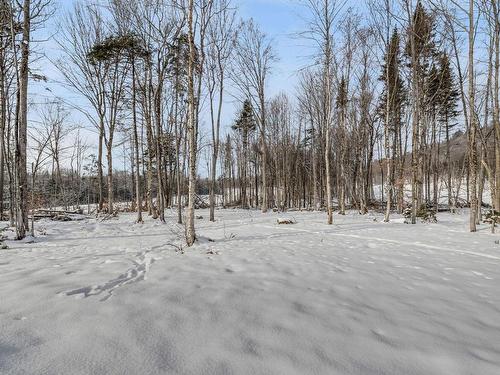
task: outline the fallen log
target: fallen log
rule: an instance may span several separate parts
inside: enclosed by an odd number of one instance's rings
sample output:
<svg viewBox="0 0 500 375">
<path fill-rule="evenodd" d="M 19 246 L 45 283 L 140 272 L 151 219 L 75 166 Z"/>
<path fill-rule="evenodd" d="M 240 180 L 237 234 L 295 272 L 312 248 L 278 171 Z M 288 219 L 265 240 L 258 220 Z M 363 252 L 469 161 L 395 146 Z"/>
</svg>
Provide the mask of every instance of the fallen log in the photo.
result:
<svg viewBox="0 0 500 375">
<path fill-rule="evenodd" d="M 296 221 L 294 219 L 284 218 L 279 218 L 278 217 L 277 222 L 279 225 L 286 224 L 296 224 Z"/>
</svg>

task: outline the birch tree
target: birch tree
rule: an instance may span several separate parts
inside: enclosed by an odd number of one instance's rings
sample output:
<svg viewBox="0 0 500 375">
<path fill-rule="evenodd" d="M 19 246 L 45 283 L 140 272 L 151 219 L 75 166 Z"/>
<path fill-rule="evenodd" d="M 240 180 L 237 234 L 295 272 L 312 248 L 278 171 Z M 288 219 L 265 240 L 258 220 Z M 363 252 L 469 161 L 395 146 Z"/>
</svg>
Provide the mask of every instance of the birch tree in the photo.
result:
<svg viewBox="0 0 500 375">
<path fill-rule="evenodd" d="M 235 61 L 236 69 L 233 75 L 233 80 L 241 92 L 243 96 L 251 101 L 255 111 L 260 139 L 261 169 L 261 179 L 262 183 L 261 194 L 261 211 L 266 213 L 269 207 L 268 194 L 268 154 L 266 134 L 266 86 L 271 73 L 272 65 L 277 59 L 272 47 L 272 43 L 265 33 L 261 31 L 252 19 L 243 23 L 240 27 L 235 55 Z"/>
<path fill-rule="evenodd" d="M 325 141 L 324 159 L 325 163 L 326 204 L 327 212 L 327 223 L 331 225 L 333 221 L 331 174 L 331 129 L 333 121 L 332 101 L 333 95 L 333 73 L 332 69 L 333 55 L 333 34 L 336 19 L 346 2 L 340 2 L 333 0 L 305 0 L 304 3 L 310 12 L 311 18 L 308 23 L 308 28 L 302 35 L 307 39 L 313 42 L 317 48 L 317 57 L 321 63 L 322 69 L 322 91 L 324 96 L 322 99 L 322 125 L 324 129 Z"/>
<path fill-rule="evenodd" d="M 227 72 L 234 48 L 236 35 L 235 24 L 235 11 L 231 9 L 229 0 L 218 0 L 215 4 L 215 15 L 213 21 L 209 24 L 208 31 L 208 48 L 206 61 L 207 65 L 206 71 L 207 87 L 209 97 L 212 143 L 212 149 L 210 173 L 210 206 L 209 221 L 215 221 L 215 199 L 217 168 L 217 163 L 219 152 L 221 120 L 225 87 Z"/>
</svg>

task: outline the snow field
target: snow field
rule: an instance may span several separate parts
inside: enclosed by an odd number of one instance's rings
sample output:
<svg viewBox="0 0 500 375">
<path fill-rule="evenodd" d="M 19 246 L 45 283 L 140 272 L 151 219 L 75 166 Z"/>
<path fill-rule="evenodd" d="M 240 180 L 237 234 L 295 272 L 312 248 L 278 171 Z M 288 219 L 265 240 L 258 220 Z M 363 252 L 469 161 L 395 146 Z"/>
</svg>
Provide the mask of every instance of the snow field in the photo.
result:
<svg viewBox="0 0 500 375">
<path fill-rule="evenodd" d="M 486 224 L 478 234 L 467 233 L 467 212 L 458 215 L 438 214 L 438 224 L 405 225 L 400 217 L 384 224 L 379 214 L 334 216 L 334 225 L 327 227 L 325 213 L 303 212 L 262 214 L 256 211 L 217 210 L 215 223 L 208 222 L 208 211 L 199 210 L 204 219 L 197 220 L 199 243 L 193 248 L 182 247 L 183 228 L 175 224 L 175 211 L 167 214 L 167 224 L 160 224 L 147 217 L 143 225 L 134 223 L 135 214 L 121 214 L 118 220 L 66 222 L 40 221 L 37 226 L 47 235 L 36 236 L 35 243 L 8 241 L 9 249 L 0 251 L 0 374 L 393 374 L 452 375 L 469 374 L 496 375 L 500 373 L 500 254 L 499 235 L 491 235 Z M 298 223 L 291 225 L 277 225 L 277 218 L 292 218 Z"/>
</svg>

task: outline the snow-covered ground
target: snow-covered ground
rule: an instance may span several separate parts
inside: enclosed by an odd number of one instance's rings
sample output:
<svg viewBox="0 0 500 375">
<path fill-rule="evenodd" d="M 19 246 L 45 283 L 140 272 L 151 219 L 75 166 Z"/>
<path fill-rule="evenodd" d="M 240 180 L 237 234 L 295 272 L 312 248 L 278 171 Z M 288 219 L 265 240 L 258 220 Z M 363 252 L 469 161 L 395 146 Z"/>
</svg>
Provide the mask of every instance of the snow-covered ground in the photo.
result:
<svg viewBox="0 0 500 375">
<path fill-rule="evenodd" d="M 134 214 L 121 214 L 119 219 L 100 222 L 94 219 L 72 222 L 39 221 L 38 229 L 47 234 L 36 237 L 35 243 L 7 241 L 9 249 L 0 250 L 0 374 L 334 374 L 499 375 L 500 370 L 500 252 L 499 235 L 492 235 L 484 224 L 480 233 L 468 234 L 466 211 L 459 215 L 439 214 L 437 224 L 406 225 L 401 218 L 383 224 L 379 215 L 336 215 L 334 226 L 326 226 L 324 213 L 262 214 L 256 211 L 218 210 L 218 222 L 209 224 L 207 211 L 196 212 L 205 218 L 197 220 L 200 243 L 192 248 L 181 248 L 183 228 L 173 224 L 175 213 L 168 214 L 168 224 L 160 224 L 148 218 L 145 224 L 134 224 Z M 296 218 L 295 225 L 276 225 L 276 219 L 283 216 Z"/>
</svg>

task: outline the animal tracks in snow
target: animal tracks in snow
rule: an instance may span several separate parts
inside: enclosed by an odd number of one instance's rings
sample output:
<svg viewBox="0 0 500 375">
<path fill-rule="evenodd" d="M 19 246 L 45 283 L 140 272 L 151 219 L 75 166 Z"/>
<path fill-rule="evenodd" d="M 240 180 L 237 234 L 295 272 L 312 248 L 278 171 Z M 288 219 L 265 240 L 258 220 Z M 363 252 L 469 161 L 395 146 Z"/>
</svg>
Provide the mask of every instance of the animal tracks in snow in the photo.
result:
<svg viewBox="0 0 500 375">
<path fill-rule="evenodd" d="M 65 293 L 68 296 L 77 296 L 81 298 L 86 298 L 90 296 L 105 294 L 101 301 L 105 301 L 110 298 L 117 289 L 126 285 L 141 281 L 146 280 L 146 276 L 149 271 L 150 267 L 156 259 L 149 254 L 151 250 L 138 253 L 137 257 L 133 262 L 133 266 L 129 268 L 126 272 L 113 279 L 102 284 L 83 287 L 72 290 Z"/>
<path fill-rule="evenodd" d="M 4 321 L 0 346 L 0 373 L 73 373 L 80 368 L 89 373 L 240 373 L 333 374 L 383 373 L 390 375 L 469 374 L 498 375 L 500 366 L 500 353 L 498 349 L 500 301 L 498 291 L 500 257 L 499 234 L 490 234 L 487 228 L 475 234 L 466 233 L 468 216 L 439 213 L 440 223 L 407 225 L 398 222 L 382 223 L 382 215 L 377 214 L 378 222 L 354 212 L 336 216 L 336 225 L 327 226 L 324 212 L 296 212 L 297 224 L 288 227 L 273 224 L 280 213 L 230 209 L 217 211 L 218 223 L 200 221 L 196 231 L 200 241 L 192 248 L 183 247 L 182 228 L 159 222 L 145 216 L 145 224 L 135 225 L 135 213 L 124 213 L 116 220 L 97 224 L 100 228 L 93 233 L 91 224 L 47 222 L 48 237 L 32 245 L 9 241 L 9 250 L 0 252 L 0 322 Z M 176 222 L 176 212 L 172 212 L 166 223 Z"/>
<path fill-rule="evenodd" d="M 378 247 L 377 245 L 369 241 L 374 241 L 382 243 L 388 243 L 398 245 L 408 245 L 407 241 L 396 240 L 387 238 L 381 238 L 370 236 L 365 236 L 348 233 L 339 233 L 334 230 L 315 231 L 306 229 L 294 228 L 287 228 L 283 227 L 283 229 L 297 232 L 301 232 L 318 235 L 326 235 L 357 239 L 367 241 L 367 247 L 374 249 Z M 412 242 L 412 246 L 434 250 L 450 252 L 495 260 L 500 260 L 500 257 L 493 255 L 475 251 L 448 248 L 446 247 L 433 245 L 420 242 Z M 283 236 L 283 233 L 278 233 L 268 236 L 270 237 L 276 237 Z M 267 225 L 257 225 L 264 228 L 274 229 L 274 227 Z"/>
</svg>

